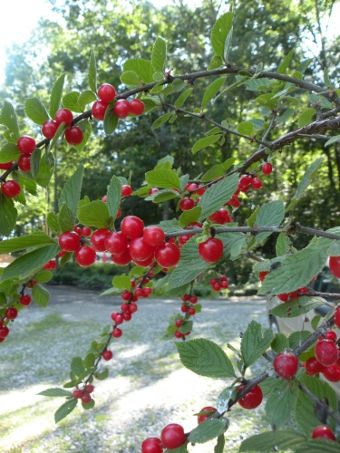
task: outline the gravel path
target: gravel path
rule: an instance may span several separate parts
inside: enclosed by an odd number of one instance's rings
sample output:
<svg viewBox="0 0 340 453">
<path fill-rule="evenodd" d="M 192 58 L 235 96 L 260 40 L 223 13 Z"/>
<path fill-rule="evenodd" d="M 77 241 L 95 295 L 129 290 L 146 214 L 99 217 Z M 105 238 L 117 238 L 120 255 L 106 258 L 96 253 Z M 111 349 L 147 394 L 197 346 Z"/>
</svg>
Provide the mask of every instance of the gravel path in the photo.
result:
<svg viewBox="0 0 340 453">
<path fill-rule="evenodd" d="M 37 396 L 38 392 L 49 387 L 60 386 L 67 380 L 71 357 L 85 353 L 91 341 L 96 338 L 104 325 L 108 324 L 110 314 L 121 302 L 116 298 L 101 298 L 94 292 L 59 287 L 51 289 L 52 302 L 48 308 L 42 309 L 33 306 L 21 314 L 14 324 L 8 342 L 1 344 L 0 383 L 0 451 L 15 453 L 62 453 L 66 452 L 89 453 L 140 453 L 140 443 L 147 435 L 158 435 L 164 425 L 171 422 L 182 423 L 187 431 L 195 426 L 196 418 L 192 415 L 206 405 L 214 405 L 219 393 L 228 382 L 200 377 L 181 367 L 173 341 L 161 340 L 170 316 L 179 310 L 179 301 L 174 299 L 156 300 L 144 300 L 139 303 L 139 310 L 132 322 L 124 325 L 124 336 L 113 345 L 114 358 L 109 364 L 110 376 L 107 380 L 97 383 L 95 393 L 96 407 L 90 411 L 77 409 L 59 425 L 54 424 L 53 413 L 62 401 Z M 265 301 L 255 298 L 243 300 L 234 298 L 229 300 L 202 300 L 203 311 L 196 317 L 192 338 L 203 336 L 215 341 L 225 349 L 227 341 L 237 346 L 240 333 L 251 319 L 267 324 Z M 235 406 L 232 412 L 230 428 L 227 432 L 226 452 L 234 453 L 242 439 L 266 427 L 261 408 L 257 411 L 247 411 Z M 194 446 L 190 451 L 197 453 L 212 453 L 214 443 Z"/>
</svg>

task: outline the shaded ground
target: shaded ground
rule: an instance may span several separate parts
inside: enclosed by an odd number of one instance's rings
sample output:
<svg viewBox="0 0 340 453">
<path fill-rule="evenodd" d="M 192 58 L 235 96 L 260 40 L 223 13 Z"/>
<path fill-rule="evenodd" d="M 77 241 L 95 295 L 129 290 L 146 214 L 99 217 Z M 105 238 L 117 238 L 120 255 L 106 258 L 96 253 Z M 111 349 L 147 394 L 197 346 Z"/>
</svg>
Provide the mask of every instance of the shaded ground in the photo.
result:
<svg viewBox="0 0 340 453">
<path fill-rule="evenodd" d="M 14 324 L 10 337 L 0 347 L 0 451 L 15 453 L 63 453 L 67 452 L 88 453 L 140 453 L 140 442 L 149 435 L 158 435 L 164 425 L 171 422 L 182 423 L 187 431 L 195 426 L 196 418 L 192 415 L 205 405 L 214 405 L 219 392 L 226 386 L 226 382 L 200 377 L 181 367 L 173 341 L 160 340 L 170 316 L 179 309 L 179 300 L 142 300 L 133 321 L 124 326 L 124 336 L 113 345 L 114 359 L 109 363 L 110 378 L 97 384 L 95 393 L 96 407 L 91 411 L 77 409 L 58 426 L 54 424 L 53 413 L 63 400 L 37 396 L 38 392 L 49 387 L 59 386 L 67 380 L 70 360 L 74 356 L 84 354 L 91 342 L 108 322 L 115 305 L 121 304 L 118 299 L 98 298 L 97 293 L 66 288 L 52 288 L 52 304 L 46 309 L 31 307 L 22 313 Z M 255 299 L 242 301 L 234 300 L 202 301 L 203 311 L 196 319 L 192 338 L 202 336 L 214 340 L 223 347 L 228 341 L 237 344 L 239 334 L 252 318 L 266 324 L 265 302 Z M 235 453 L 241 440 L 265 426 L 257 411 L 247 411 L 235 406 L 227 435 L 226 452 Z M 208 453 L 213 451 L 213 443 L 192 447 L 191 451 L 198 453 Z"/>
</svg>

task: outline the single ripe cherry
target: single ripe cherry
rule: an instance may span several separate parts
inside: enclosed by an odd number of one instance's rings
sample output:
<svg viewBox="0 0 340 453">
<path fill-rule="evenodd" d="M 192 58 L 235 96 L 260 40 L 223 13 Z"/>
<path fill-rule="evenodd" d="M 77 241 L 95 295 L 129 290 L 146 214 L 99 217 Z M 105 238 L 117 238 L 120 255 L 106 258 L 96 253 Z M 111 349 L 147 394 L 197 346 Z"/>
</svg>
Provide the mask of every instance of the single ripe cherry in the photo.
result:
<svg viewBox="0 0 340 453">
<path fill-rule="evenodd" d="M 253 409 L 257 407 L 261 404 L 263 398 L 263 394 L 260 386 L 257 385 L 254 387 L 247 393 L 241 398 L 237 401 L 241 406 L 242 407 L 246 409 Z M 243 390 L 244 386 L 242 385 L 237 388 L 239 392 Z"/>
<path fill-rule="evenodd" d="M 117 255 L 112 254 L 112 261 L 116 264 L 120 266 L 124 266 L 128 265 L 131 261 L 131 257 L 128 250 L 126 250 L 123 254 Z"/>
<path fill-rule="evenodd" d="M 97 120 L 102 120 L 104 119 L 107 107 L 108 107 L 107 104 L 102 101 L 98 101 L 94 102 L 91 108 L 91 113 L 93 117 Z"/>
<path fill-rule="evenodd" d="M 252 187 L 254 190 L 258 190 L 262 188 L 263 186 L 262 182 L 259 178 L 255 177 L 253 177 L 251 183 Z"/>
<path fill-rule="evenodd" d="M 43 269 L 51 271 L 55 270 L 57 266 L 57 263 L 55 259 L 52 259 L 48 261 L 43 267 Z"/>
<path fill-rule="evenodd" d="M 159 438 L 151 437 L 153 438 L 148 438 L 143 441 L 141 448 L 141 453 L 163 453 L 163 450 L 161 441 Z"/>
<path fill-rule="evenodd" d="M 328 381 L 335 382 L 339 382 L 340 380 L 340 366 L 336 364 L 326 367 L 324 367 L 322 372 L 324 376 Z"/>
<path fill-rule="evenodd" d="M 165 244 L 159 247 L 156 251 L 155 257 L 158 264 L 163 267 L 166 268 L 172 267 L 176 265 L 180 259 L 180 251 L 178 247 L 174 244 L 172 243 L 165 243 Z"/>
<path fill-rule="evenodd" d="M 183 211 L 189 210 L 193 208 L 195 206 L 195 202 L 193 199 L 186 197 L 185 197 L 181 199 L 179 203 L 179 208 Z"/>
<path fill-rule="evenodd" d="M 181 425 L 177 424 L 170 424 L 163 428 L 163 429 L 161 433 L 161 438 L 162 444 L 164 448 L 174 449 L 179 447 L 185 443 L 186 442 L 186 438 L 183 427 Z"/>
<path fill-rule="evenodd" d="M 145 107 L 144 102 L 143 102 L 139 99 L 134 99 L 129 102 L 130 112 L 130 114 L 137 115 L 135 116 L 142 115 L 144 112 Z"/>
<path fill-rule="evenodd" d="M 123 333 L 121 329 L 119 328 L 114 328 L 112 332 L 112 336 L 115 338 L 117 338 L 121 337 Z"/>
<path fill-rule="evenodd" d="M 96 251 L 102 252 L 107 250 L 106 245 L 106 241 L 111 235 L 111 231 L 107 229 L 96 229 L 98 230 L 94 231 L 90 239 L 93 247 Z"/>
<path fill-rule="evenodd" d="M 200 424 L 206 421 L 210 416 L 216 412 L 216 408 L 214 407 L 209 406 L 202 408 L 200 411 L 200 415 L 197 416 L 197 420 L 198 424 Z"/>
<path fill-rule="evenodd" d="M 25 135 L 18 138 L 20 139 L 17 140 L 17 144 L 19 151 L 23 154 L 32 154 L 36 147 L 36 144 L 35 139 L 27 135 Z"/>
<path fill-rule="evenodd" d="M 330 330 L 325 333 L 325 338 L 329 340 L 331 340 L 335 342 L 337 339 L 337 335 L 335 331 L 334 330 Z"/>
<path fill-rule="evenodd" d="M 338 308 L 337 306 L 334 317 L 334 322 L 337 327 L 340 328 L 340 305 Z"/>
<path fill-rule="evenodd" d="M 58 125 L 56 121 L 52 120 L 48 120 L 43 124 L 42 129 L 42 134 L 48 139 L 52 139 L 55 135 L 57 131 L 58 127 Z"/>
<path fill-rule="evenodd" d="M 331 256 L 329 259 L 329 267 L 330 271 L 335 277 L 340 278 L 340 256 Z"/>
<path fill-rule="evenodd" d="M 28 155 L 22 154 L 19 159 L 18 162 L 18 168 L 23 172 L 29 172 L 31 169 L 30 155 Z"/>
<path fill-rule="evenodd" d="M 55 121 L 55 123 L 56 121 L 58 128 L 60 124 L 64 124 L 67 126 L 71 126 L 71 125 L 73 121 L 73 116 L 72 112 L 68 109 L 64 108 L 62 108 L 58 110 L 56 114 Z"/>
<path fill-rule="evenodd" d="M 75 232 L 74 231 L 70 231 L 62 234 L 59 238 L 59 244 L 62 249 L 63 250 L 69 252 L 75 252 L 79 250 L 81 246 L 81 243 L 79 235 Z"/>
<path fill-rule="evenodd" d="M 82 398 L 83 394 L 84 396 L 84 391 L 80 389 L 74 389 L 72 393 L 73 398 L 78 399 Z"/>
<path fill-rule="evenodd" d="M 8 198 L 13 198 L 19 195 L 21 190 L 21 188 L 19 184 L 14 180 L 6 180 L 1 186 L 1 190 L 4 196 Z"/>
<path fill-rule="evenodd" d="M 305 366 L 306 373 L 309 375 L 314 375 L 319 373 L 322 372 L 324 367 L 317 361 L 315 357 L 311 357 L 306 361 Z"/>
<path fill-rule="evenodd" d="M 252 184 L 252 179 L 253 179 L 251 175 L 242 175 L 239 181 L 239 185 L 238 186 L 240 191 L 245 192 L 247 192 L 250 188 Z"/>
<path fill-rule="evenodd" d="M 131 239 L 136 239 L 142 236 L 144 228 L 144 224 L 143 220 L 136 216 L 126 216 L 122 221 L 120 225 L 121 233 L 128 239 L 133 240 Z"/>
<path fill-rule="evenodd" d="M 93 391 L 95 390 L 95 388 L 93 384 L 87 384 L 84 389 L 84 393 L 85 392 L 89 394 L 94 392 Z"/>
<path fill-rule="evenodd" d="M 71 145 L 79 145 L 83 140 L 83 133 L 80 127 L 76 126 L 74 126 L 65 130 L 65 138 L 67 142 Z"/>
<path fill-rule="evenodd" d="M 91 403 L 92 399 L 90 395 L 88 393 L 84 393 L 81 397 L 81 400 L 83 404 L 87 404 Z"/>
<path fill-rule="evenodd" d="M 113 101 L 116 96 L 116 91 L 113 85 L 112 85 L 108 83 L 103 83 L 98 89 L 98 96 L 100 99 L 102 101 L 107 104 L 112 101 Z"/>
<path fill-rule="evenodd" d="M 145 242 L 149 245 L 153 247 L 158 247 L 162 245 L 164 243 L 165 239 L 165 234 L 161 227 L 154 226 L 149 226 L 151 227 L 146 227 L 143 232 L 143 238 Z"/>
<path fill-rule="evenodd" d="M 262 171 L 262 172 L 264 175 L 268 175 L 272 173 L 273 169 L 273 168 L 272 164 L 268 162 L 264 162 L 261 167 Z"/>
<path fill-rule="evenodd" d="M 91 235 L 92 231 L 91 228 L 85 226 L 81 228 L 81 236 L 87 237 Z"/>
<path fill-rule="evenodd" d="M 14 320 L 17 316 L 18 315 L 18 311 L 17 309 L 13 307 L 9 307 L 6 311 L 5 314 L 6 318 L 10 320 Z"/>
<path fill-rule="evenodd" d="M 298 368 L 299 361 L 297 356 L 291 352 L 283 352 L 278 354 L 275 358 L 273 363 L 275 372 L 281 377 L 288 380 L 293 378 L 297 372 Z"/>
<path fill-rule="evenodd" d="M 96 253 L 94 249 L 88 246 L 83 246 L 76 252 L 75 257 L 75 259 L 78 264 L 83 267 L 87 267 L 90 266 L 95 263 L 96 259 Z"/>
<path fill-rule="evenodd" d="M 102 354 L 103 359 L 106 361 L 108 361 L 112 359 L 113 355 L 112 351 L 107 349 L 105 349 Z"/>
<path fill-rule="evenodd" d="M 318 362 L 327 367 L 328 366 L 335 364 L 337 360 L 337 347 L 333 340 L 321 339 L 323 340 L 318 340 L 315 345 L 315 356 L 318 361 Z"/>
<path fill-rule="evenodd" d="M 259 279 L 262 283 L 263 282 L 265 278 L 269 273 L 268 271 L 261 271 L 260 273 L 259 271 L 258 277 L 259 275 Z"/>
<path fill-rule="evenodd" d="M 30 295 L 24 295 L 20 296 L 20 297 L 19 301 L 21 305 L 28 306 L 32 301 L 32 299 Z"/>
<path fill-rule="evenodd" d="M 131 241 L 130 245 L 130 249 L 129 249 L 131 257 L 134 260 L 140 261 L 144 261 L 150 258 L 154 253 L 154 248 L 148 244 L 144 241 L 143 237 L 141 237 Z"/>
<path fill-rule="evenodd" d="M 115 115 L 119 118 L 124 118 L 128 116 L 130 112 L 130 106 L 128 101 L 126 100 L 118 100 L 115 105 L 113 111 Z"/>
<path fill-rule="evenodd" d="M 123 184 L 125 185 L 122 185 L 121 189 L 121 193 L 122 197 L 127 197 L 131 196 L 131 195 L 133 192 L 133 190 L 131 186 L 127 184 Z"/>
<path fill-rule="evenodd" d="M 335 441 L 337 439 L 336 438 L 332 429 L 327 426 L 323 425 L 320 425 L 315 428 L 312 433 L 312 438 L 314 439 L 321 438 Z"/>
<path fill-rule="evenodd" d="M 9 329 L 8 327 L 3 325 L 3 326 L 0 327 L 0 340 L 4 340 L 8 335 L 9 333 Z"/>
<path fill-rule="evenodd" d="M 198 248 L 199 254 L 203 260 L 211 264 L 215 263 L 221 259 L 223 255 L 223 244 L 221 240 L 216 238 L 209 238 L 204 242 L 200 243 Z"/>
</svg>

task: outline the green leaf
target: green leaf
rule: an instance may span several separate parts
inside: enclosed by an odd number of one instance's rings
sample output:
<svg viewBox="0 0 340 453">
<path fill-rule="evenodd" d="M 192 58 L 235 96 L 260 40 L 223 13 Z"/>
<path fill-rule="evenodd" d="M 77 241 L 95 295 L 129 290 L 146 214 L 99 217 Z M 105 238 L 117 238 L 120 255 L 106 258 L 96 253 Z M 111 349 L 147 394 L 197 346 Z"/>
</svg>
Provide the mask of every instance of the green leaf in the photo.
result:
<svg viewBox="0 0 340 453">
<path fill-rule="evenodd" d="M 275 200 L 277 201 L 272 201 L 262 205 L 259 209 L 256 218 L 255 225 L 259 227 L 272 226 L 279 226 L 283 220 L 285 214 L 283 201 L 279 200 Z M 263 241 L 267 238 L 273 233 L 270 232 L 264 232 L 256 235 L 257 241 Z"/>
<path fill-rule="evenodd" d="M 139 76 L 140 80 L 140 82 L 148 83 L 153 81 L 153 68 L 150 62 L 147 60 L 141 58 L 139 59 L 130 59 L 125 62 L 123 67 L 124 71 L 133 71 Z"/>
<path fill-rule="evenodd" d="M 53 273 L 47 270 L 42 270 L 35 275 L 35 280 L 39 283 L 45 283 L 49 282 L 52 278 L 53 277 Z"/>
<path fill-rule="evenodd" d="M 294 55 L 294 49 L 292 49 L 287 53 L 289 54 L 285 55 L 280 64 L 277 70 L 278 73 L 286 73 L 289 66 L 291 62 Z"/>
<path fill-rule="evenodd" d="M 105 369 L 99 372 L 98 371 L 93 375 L 99 380 L 104 380 L 109 376 L 109 372 L 108 368 L 105 368 Z"/>
<path fill-rule="evenodd" d="M 104 121 L 104 131 L 106 135 L 109 135 L 113 133 L 116 128 L 118 124 L 118 117 L 114 114 L 112 109 L 111 108 L 107 108 L 105 112 Z"/>
<path fill-rule="evenodd" d="M 195 428 L 191 431 L 188 438 L 189 442 L 196 443 L 204 443 L 208 441 L 218 437 L 224 433 L 228 426 L 228 423 L 226 419 L 207 419 L 206 421 L 200 424 Z"/>
<path fill-rule="evenodd" d="M 43 287 L 39 285 L 35 285 L 32 290 L 32 295 L 33 299 L 38 305 L 42 307 L 46 307 L 48 305 L 49 301 L 49 292 Z"/>
<path fill-rule="evenodd" d="M 154 129 L 160 128 L 163 124 L 167 122 L 173 116 L 173 112 L 167 112 L 156 119 L 152 124 L 151 128 Z"/>
<path fill-rule="evenodd" d="M 58 218 L 58 224 L 61 231 L 62 232 L 64 232 L 72 230 L 74 226 L 75 220 L 75 216 L 71 213 L 70 209 L 65 205 L 67 204 L 63 204 L 60 209 L 59 211 Z"/>
<path fill-rule="evenodd" d="M 15 144 L 10 143 L 6 143 L 6 144 L 2 146 L 2 148 L 0 152 L 0 163 L 5 163 L 16 160 L 18 159 L 20 154 L 17 145 Z"/>
<path fill-rule="evenodd" d="M 277 353 L 284 351 L 285 349 L 289 347 L 289 343 L 287 338 L 284 334 L 280 333 L 277 333 L 274 338 L 271 344 L 271 349 Z"/>
<path fill-rule="evenodd" d="M 192 153 L 196 154 L 197 152 L 214 144 L 218 141 L 219 141 L 222 135 L 219 132 L 218 134 L 210 135 L 207 136 L 199 139 L 195 142 L 192 148 Z"/>
<path fill-rule="evenodd" d="M 121 275 L 113 277 L 112 283 L 114 287 L 119 289 L 121 290 L 125 290 L 131 289 L 131 282 L 130 278 L 126 275 Z"/>
<path fill-rule="evenodd" d="M 50 118 L 46 109 L 40 100 L 36 98 L 30 98 L 25 101 L 25 108 L 24 106 L 25 113 L 33 122 L 39 125 L 41 125 Z"/>
<path fill-rule="evenodd" d="M 228 169 L 232 167 L 236 159 L 232 158 L 227 159 L 227 160 L 220 164 L 216 164 L 211 167 L 201 178 L 202 183 L 203 182 L 208 182 L 224 175 Z"/>
<path fill-rule="evenodd" d="M 220 435 L 217 440 L 217 443 L 214 448 L 214 453 L 223 453 L 225 445 L 225 437 L 224 435 Z"/>
<path fill-rule="evenodd" d="M 246 239 L 247 237 L 244 233 L 223 233 L 218 235 L 218 238 L 223 241 L 224 249 L 224 255 L 229 256 L 232 261 L 237 259 L 241 255 L 244 250 L 246 246 Z"/>
<path fill-rule="evenodd" d="M 110 217 L 107 205 L 103 201 L 97 200 L 88 203 L 79 207 L 78 214 L 78 218 L 80 222 L 85 225 L 100 228 L 104 228 L 109 226 L 110 221 Z"/>
<path fill-rule="evenodd" d="M 286 318 L 291 318 L 296 317 L 315 309 L 320 306 L 325 304 L 325 300 L 320 297 L 299 297 L 299 298 L 290 302 L 281 303 L 277 306 L 271 310 L 271 313 L 276 316 Z"/>
<path fill-rule="evenodd" d="M 219 17 L 213 27 L 211 33 L 211 43 L 216 55 L 222 58 L 224 57 L 225 48 L 229 32 L 231 32 L 233 19 L 233 12 L 228 12 Z"/>
<path fill-rule="evenodd" d="M 93 50 L 91 50 L 89 65 L 88 80 L 89 86 L 91 90 L 95 93 L 96 93 L 97 89 L 97 77 L 96 60 L 95 55 Z"/>
<path fill-rule="evenodd" d="M 1 276 L 0 281 L 4 281 L 13 278 L 19 278 L 23 280 L 27 279 L 31 275 L 38 270 L 46 263 L 51 259 L 55 257 L 59 250 L 59 246 L 56 244 L 46 246 L 24 254 L 19 257 L 5 268 L 3 273 Z"/>
<path fill-rule="evenodd" d="M 287 234 L 283 233 L 280 233 L 277 238 L 276 243 L 276 255 L 279 256 L 287 254 L 289 251 L 290 246 L 290 242 L 288 237 Z"/>
<path fill-rule="evenodd" d="M 296 448 L 295 453 L 338 453 L 339 451 L 339 443 L 337 442 L 332 441 L 324 439 L 313 439 L 301 444 Z"/>
<path fill-rule="evenodd" d="M 96 96 L 93 92 L 89 90 L 86 90 L 80 93 L 78 100 L 79 103 L 84 105 L 84 107 L 88 104 L 97 100 Z"/>
<path fill-rule="evenodd" d="M 211 82 L 205 90 L 204 93 L 201 105 L 201 110 L 205 109 L 207 105 L 216 95 L 219 92 L 223 85 L 225 81 L 225 77 L 220 77 Z"/>
<path fill-rule="evenodd" d="M 58 423 L 73 411 L 77 405 L 78 400 L 76 399 L 72 399 L 67 401 L 62 405 L 61 405 L 55 413 L 54 415 L 55 423 Z"/>
<path fill-rule="evenodd" d="M 118 177 L 114 176 L 112 176 L 110 183 L 108 186 L 107 193 L 107 203 L 108 211 L 110 215 L 114 219 L 116 218 L 121 199 L 121 183 Z"/>
<path fill-rule="evenodd" d="M 68 397 L 72 396 L 72 393 L 61 388 L 50 388 L 48 389 L 43 391 L 37 394 L 40 395 L 50 397 Z"/>
<path fill-rule="evenodd" d="M 273 333 L 271 329 L 266 329 L 260 324 L 255 321 L 251 321 L 246 330 L 242 338 L 241 343 L 241 352 L 244 362 L 245 367 L 248 367 L 256 361 L 269 347 L 273 339 Z"/>
<path fill-rule="evenodd" d="M 315 108 L 307 108 L 302 111 L 298 118 L 298 125 L 300 128 L 310 123 L 316 112 Z"/>
<path fill-rule="evenodd" d="M 82 377 L 85 371 L 85 368 L 82 359 L 79 357 L 74 357 L 71 362 L 71 373 L 80 378 Z"/>
<path fill-rule="evenodd" d="M 238 185 L 239 176 L 235 173 L 222 179 L 208 188 L 203 195 L 198 205 L 202 207 L 202 212 L 199 220 L 205 219 L 222 207 L 232 196 L 236 190 Z"/>
<path fill-rule="evenodd" d="M 340 135 L 335 135 L 337 136 L 333 136 L 328 139 L 324 145 L 326 147 L 330 146 L 331 145 L 340 141 Z"/>
<path fill-rule="evenodd" d="M 324 159 L 322 157 L 317 159 L 307 168 L 307 169 L 303 177 L 299 183 L 291 202 L 287 208 L 287 211 L 294 207 L 299 199 L 302 197 L 307 188 L 313 181 L 316 177 L 319 169 L 322 165 L 324 163 Z"/>
<path fill-rule="evenodd" d="M 218 345 L 211 341 L 206 339 L 196 339 L 180 343 L 176 343 L 176 346 L 179 353 L 182 364 L 187 368 L 199 375 L 215 378 L 235 377 L 235 373 L 231 362 L 225 353 Z"/>
<path fill-rule="evenodd" d="M 48 152 L 47 152 L 42 155 L 42 156 L 39 163 L 39 167 L 37 172 L 35 176 L 36 183 L 43 187 L 47 187 L 49 184 L 53 171 L 54 160 L 53 157 L 52 153 Z M 33 153 L 36 154 L 38 150 L 37 150 Z"/>
<path fill-rule="evenodd" d="M 164 70 L 165 65 L 167 56 L 167 43 L 163 38 L 159 37 L 158 37 L 155 42 L 153 46 L 151 57 L 151 64 L 154 70 L 156 71 L 163 72 Z"/>
<path fill-rule="evenodd" d="M 275 391 L 272 392 L 268 397 L 265 408 L 267 417 L 271 424 L 278 426 L 285 424 L 291 417 L 294 410 L 299 393 L 298 387 L 296 386 L 294 382 L 284 381 L 278 381 L 275 387 Z"/>
<path fill-rule="evenodd" d="M 146 201 L 152 201 L 155 203 L 161 203 L 172 199 L 179 198 L 180 196 L 178 192 L 174 190 L 167 189 L 163 189 L 156 193 L 145 198 Z"/>
<path fill-rule="evenodd" d="M 17 237 L 6 240 L 0 241 L 0 254 L 5 253 L 10 253 L 16 251 L 23 250 L 27 248 L 37 248 L 48 244 L 55 243 L 49 236 L 42 232 L 35 232 L 30 235 Z"/>
<path fill-rule="evenodd" d="M 199 206 L 195 206 L 195 207 L 189 210 L 183 211 L 179 218 L 179 223 L 184 227 L 192 223 L 197 221 L 200 216 L 201 212 L 201 207 Z"/>
<path fill-rule="evenodd" d="M 274 446 L 281 450 L 279 451 L 294 450 L 295 452 L 295 448 L 301 444 L 306 440 L 305 436 L 297 432 L 291 431 L 272 431 L 254 435 L 244 440 L 241 444 L 239 451 L 242 452 L 267 452 L 274 451 Z"/>
<path fill-rule="evenodd" d="M 175 170 L 171 168 L 171 164 L 166 162 L 157 165 L 154 169 L 149 171 L 145 173 L 145 179 L 149 185 L 153 187 L 168 188 L 180 188 L 180 179 Z"/>
<path fill-rule="evenodd" d="M 189 87 L 180 94 L 180 95 L 176 100 L 174 104 L 176 108 L 179 108 L 183 106 L 186 101 L 191 95 L 193 91 L 193 87 Z"/>
<path fill-rule="evenodd" d="M 9 235 L 15 226 L 17 217 L 17 211 L 14 205 L 13 200 L 7 198 L 0 193 L 0 213 L 1 211 L 0 220 L 0 233 L 5 236 Z"/>
<path fill-rule="evenodd" d="M 78 206 L 80 198 L 83 178 L 84 173 L 84 169 L 81 165 L 64 185 L 60 198 L 60 204 L 65 203 L 75 218 Z"/>
<path fill-rule="evenodd" d="M 50 103 L 49 112 L 52 118 L 54 118 L 56 113 L 59 108 L 61 104 L 62 95 L 65 77 L 65 73 L 56 80 L 52 88 L 50 99 Z"/>
<path fill-rule="evenodd" d="M 252 122 L 248 121 L 244 121 L 240 123 L 239 122 L 237 129 L 241 134 L 250 136 L 253 135 L 254 131 L 254 127 Z"/>
<path fill-rule="evenodd" d="M 126 71 L 121 74 L 120 78 L 122 82 L 123 83 L 127 85 L 135 86 L 140 84 L 140 79 L 138 75 L 135 71 Z"/>
<path fill-rule="evenodd" d="M 15 111 L 12 104 L 10 102 L 6 101 L 5 100 L 0 116 L 0 124 L 4 125 L 10 132 L 13 135 L 14 139 L 18 139 L 20 135 L 20 133 L 16 115 Z"/>
</svg>

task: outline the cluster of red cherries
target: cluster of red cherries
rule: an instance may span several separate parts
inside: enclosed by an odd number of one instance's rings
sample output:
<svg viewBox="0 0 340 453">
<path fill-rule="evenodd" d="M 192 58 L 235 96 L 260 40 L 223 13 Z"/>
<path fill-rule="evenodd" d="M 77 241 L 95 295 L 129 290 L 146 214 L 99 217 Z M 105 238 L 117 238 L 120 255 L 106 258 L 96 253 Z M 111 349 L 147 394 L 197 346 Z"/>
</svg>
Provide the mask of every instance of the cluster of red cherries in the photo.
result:
<svg viewBox="0 0 340 453">
<path fill-rule="evenodd" d="M 227 289 L 229 286 L 229 282 L 227 276 L 223 275 L 222 275 L 217 278 L 215 278 L 211 279 L 209 283 L 213 291 L 219 292 L 220 291 L 223 289 Z"/>
<path fill-rule="evenodd" d="M 198 300 L 198 295 L 185 293 L 182 297 L 182 301 L 181 310 L 184 316 L 180 318 L 175 320 L 176 331 L 175 332 L 175 337 L 178 339 L 185 339 L 186 336 L 190 335 L 191 331 L 182 333 L 180 329 L 184 325 L 185 321 L 189 320 L 193 316 L 196 314 L 195 304 L 197 304 Z"/>
<path fill-rule="evenodd" d="M 93 392 L 95 388 L 93 384 L 86 384 L 82 389 L 78 388 L 74 389 L 72 393 L 74 399 L 80 399 L 82 403 L 85 407 L 93 402 L 92 396 L 91 395 Z"/>
</svg>

